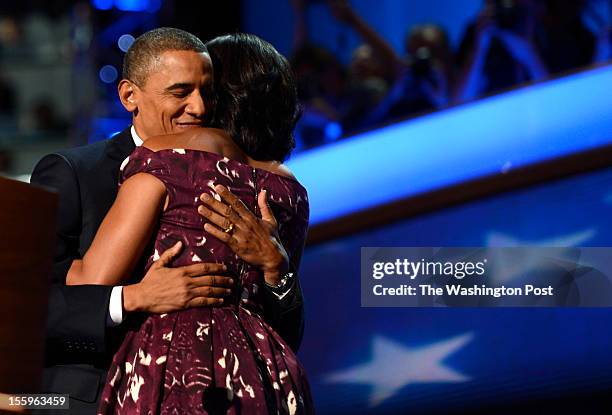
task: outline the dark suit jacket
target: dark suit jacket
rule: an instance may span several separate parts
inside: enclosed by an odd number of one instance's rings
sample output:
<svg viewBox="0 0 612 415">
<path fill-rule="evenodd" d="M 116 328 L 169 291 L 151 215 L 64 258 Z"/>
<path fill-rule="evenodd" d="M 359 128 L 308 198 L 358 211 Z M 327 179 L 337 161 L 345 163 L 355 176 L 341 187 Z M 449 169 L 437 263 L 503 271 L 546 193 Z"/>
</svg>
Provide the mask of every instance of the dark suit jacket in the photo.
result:
<svg viewBox="0 0 612 415">
<path fill-rule="evenodd" d="M 90 246 L 101 223 L 117 195 L 120 163 L 136 148 L 128 128 L 111 139 L 85 146 L 54 153 L 43 157 L 36 166 L 31 177 L 31 183 L 55 189 L 59 195 L 59 200 L 56 253 L 51 277 L 47 337 L 46 366 L 43 377 L 43 392 L 66 393 L 70 395 L 71 412 L 95 413 L 100 392 L 105 382 L 107 369 L 115 349 L 112 345 L 121 339 L 120 329 L 106 327 L 111 287 L 90 285 L 86 286 L 65 286 L 65 278 L 72 261 L 82 257 Z M 266 291 L 265 300 L 266 317 L 295 351 L 299 346 L 303 330 L 303 309 L 301 292 L 298 286 L 280 302 L 270 293 Z"/>
</svg>

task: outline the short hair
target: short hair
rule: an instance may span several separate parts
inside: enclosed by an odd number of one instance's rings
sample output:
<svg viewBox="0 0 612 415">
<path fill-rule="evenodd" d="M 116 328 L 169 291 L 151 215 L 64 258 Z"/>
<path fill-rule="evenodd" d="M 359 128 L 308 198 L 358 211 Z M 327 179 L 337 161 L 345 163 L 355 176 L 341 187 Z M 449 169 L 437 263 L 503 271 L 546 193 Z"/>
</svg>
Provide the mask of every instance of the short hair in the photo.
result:
<svg viewBox="0 0 612 415">
<path fill-rule="evenodd" d="M 215 38 L 206 44 L 214 69 L 215 109 L 211 121 L 211 126 L 225 130 L 245 153 L 256 160 L 285 160 L 295 146 L 293 130 L 301 114 L 296 85 L 289 63 L 271 44 L 254 35 L 242 33 L 236 33 Z"/>
<path fill-rule="evenodd" d="M 192 51 L 200 53 L 207 51 L 203 42 L 195 36 L 183 30 L 169 27 L 161 27 L 146 32 L 137 38 L 130 47 L 124 57 L 122 73 L 122 77 L 133 82 L 139 86 L 143 86 L 146 82 L 147 78 L 155 64 L 163 53 L 167 51 Z"/>
</svg>

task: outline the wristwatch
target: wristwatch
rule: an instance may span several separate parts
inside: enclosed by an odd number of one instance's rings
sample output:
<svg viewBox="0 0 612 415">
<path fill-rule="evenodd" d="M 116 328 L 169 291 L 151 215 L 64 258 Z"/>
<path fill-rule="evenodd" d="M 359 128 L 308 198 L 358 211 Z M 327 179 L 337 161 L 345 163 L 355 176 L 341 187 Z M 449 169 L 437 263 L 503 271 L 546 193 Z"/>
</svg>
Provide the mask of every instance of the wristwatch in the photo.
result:
<svg viewBox="0 0 612 415">
<path fill-rule="evenodd" d="M 285 290 L 287 289 L 290 284 L 290 282 L 293 278 L 294 274 L 293 272 L 286 272 L 280 279 L 279 283 L 277 285 L 269 284 L 266 280 L 265 283 L 269 289 L 276 293 L 281 293 Z"/>
</svg>

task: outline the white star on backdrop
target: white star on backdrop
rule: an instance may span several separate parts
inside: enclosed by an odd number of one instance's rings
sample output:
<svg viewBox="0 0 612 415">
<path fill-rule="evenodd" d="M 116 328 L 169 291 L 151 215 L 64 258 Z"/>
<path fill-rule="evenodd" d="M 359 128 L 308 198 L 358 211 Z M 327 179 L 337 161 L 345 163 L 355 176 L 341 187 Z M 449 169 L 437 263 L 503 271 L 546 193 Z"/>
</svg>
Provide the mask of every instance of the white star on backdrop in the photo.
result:
<svg viewBox="0 0 612 415">
<path fill-rule="evenodd" d="M 374 336 L 372 345 L 373 355 L 369 362 L 329 374 L 326 378 L 327 383 L 347 383 L 372 385 L 372 389 L 368 399 L 370 407 L 374 407 L 390 397 L 407 385 L 417 383 L 462 382 L 470 380 L 468 376 L 462 374 L 445 365 L 443 360 L 470 341 L 473 336 L 471 332 L 426 346 L 415 348 L 410 348 L 381 336 Z"/>
<path fill-rule="evenodd" d="M 585 230 L 563 235 L 559 235 L 546 239 L 535 241 L 520 240 L 511 236 L 493 231 L 488 234 L 486 244 L 487 247 L 553 247 L 557 248 L 564 247 L 576 247 L 594 237 L 596 233 L 595 229 L 590 228 Z M 542 263 L 542 257 L 537 252 L 531 256 L 527 255 L 523 257 L 521 261 L 516 261 L 514 256 L 510 256 L 505 261 L 503 251 L 492 251 L 495 258 L 494 265 L 490 279 L 494 286 L 500 286 L 522 276 L 527 275 L 533 270 L 536 270 Z M 564 259 L 564 250 L 557 250 L 556 257 L 561 260 Z"/>
<path fill-rule="evenodd" d="M 487 234 L 485 247 L 515 247 L 528 246 L 551 247 L 568 247 L 579 246 L 584 242 L 592 238 L 596 233 L 595 229 L 590 228 L 578 232 L 562 235 L 554 236 L 545 240 L 534 241 L 522 240 L 509 235 L 493 231 Z"/>
</svg>

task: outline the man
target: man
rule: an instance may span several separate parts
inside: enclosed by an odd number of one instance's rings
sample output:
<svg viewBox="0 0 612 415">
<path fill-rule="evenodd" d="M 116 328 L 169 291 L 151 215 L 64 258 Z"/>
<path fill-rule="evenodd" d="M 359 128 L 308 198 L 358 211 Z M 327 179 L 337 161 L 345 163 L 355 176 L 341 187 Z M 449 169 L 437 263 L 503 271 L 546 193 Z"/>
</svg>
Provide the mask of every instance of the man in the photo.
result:
<svg viewBox="0 0 612 415">
<path fill-rule="evenodd" d="M 214 306 L 232 285 L 230 276 L 222 276 L 222 265 L 201 263 L 179 268 L 166 268 L 182 247 L 176 246 L 163 253 L 140 282 L 123 287 L 89 286 L 65 286 L 65 278 L 73 260 L 81 258 L 89 247 L 99 226 L 116 197 L 120 165 L 135 147 L 155 135 L 175 133 L 204 125 L 212 80 L 212 66 L 204 44 L 193 35 L 177 29 L 161 28 L 146 33 L 137 39 L 125 56 L 123 78 L 119 85 L 119 96 L 123 105 L 132 115 L 132 126 L 109 140 L 45 156 L 36 166 L 30 183 L 52 187 L 59 193 L 58 238 L 49 303 L 46 368 L 43 379 L 43 392 L 70 394 L 71 413 L 95 413 L 115 344 L 121 340 L 120 328 L 125 314 L 134 312 L 163 313 L 193 306 Z M 296 348 L 301 334 L 301 297 L 296 281 L 283 294 L 271 287 L 266 294 L 266 312 L 272 325 L 291 328 L 290 337 L 298 340 L 291 345 Z M 269 273 L 282 275 L 287 267 L 285 250 L 276 244 L 271 233 L 255 232 L 248 246 Z M 239 244 L 231 248 L 238 252 L 246 247 Z M 286 315 L 295 320 L 288 325 Z"/>
</svg>

